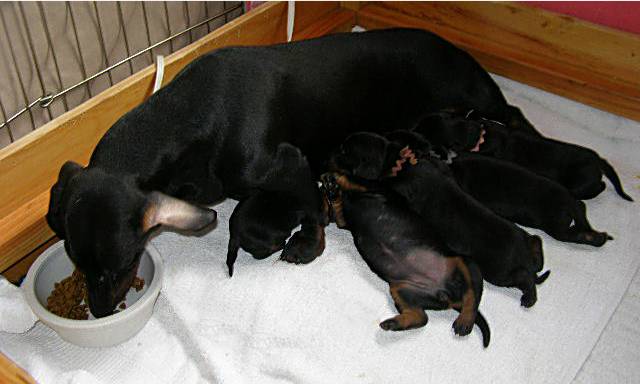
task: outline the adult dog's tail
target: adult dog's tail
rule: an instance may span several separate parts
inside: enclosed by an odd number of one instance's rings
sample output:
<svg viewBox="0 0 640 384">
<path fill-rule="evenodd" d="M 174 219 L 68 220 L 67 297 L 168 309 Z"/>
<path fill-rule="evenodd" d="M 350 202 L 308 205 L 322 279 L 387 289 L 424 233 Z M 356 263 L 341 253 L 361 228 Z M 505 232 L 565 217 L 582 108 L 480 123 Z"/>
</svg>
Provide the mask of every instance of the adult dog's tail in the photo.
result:
<svg viewBox="0 0 640 384">
<path fill-rule="evenodd" d="M 600 164 L 601 168 L 606 177 L 610 180 L 619 196 L 629 201 L 634 201 L 631 197 L 625 193 L 622 186 L 619 178 L 613 167 L 604 159 L 600 158 Z"/>
</svg>

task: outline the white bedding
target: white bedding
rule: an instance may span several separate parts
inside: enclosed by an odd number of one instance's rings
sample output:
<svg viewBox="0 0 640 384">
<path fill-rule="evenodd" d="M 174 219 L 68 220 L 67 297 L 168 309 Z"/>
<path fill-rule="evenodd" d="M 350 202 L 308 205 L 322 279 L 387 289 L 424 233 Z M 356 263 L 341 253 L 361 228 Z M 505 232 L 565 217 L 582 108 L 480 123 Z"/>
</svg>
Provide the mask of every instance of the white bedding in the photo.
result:
<svg viewBox="0 0 640 384">
<path fill-rule="evenodd" d="M 595 229 L 607 231 L 616 238 L 600 249 L 558 242 L 536 230 L 543 237 L 546 266 L 553 273 L 539 289 L 539 301 L 530 311 L 520 308 L 518 292 L 486 285 L 480 309 L 485 315 L 493 333 L 490 347 L 484 350 L 477 327 L 469 337 L 459 338 L 452 333 L 453 312 L 429 312 L 429 324 L 421 329 L 398 333 L 383 332 L 377 324 L 396 313 L 385 284 L 370 271 L 355 250 L 350 234 L 331 225 L 327 230 L 327 246 L 324 254 L 308 266 L 295 266 L 277 260 L 277 255 L 259 262 L 241 251 L 232 280 L 227 277 L 225 262 L 229 217 L 236 202 L 228 200 L 217 207 L 220 222 L 215 230 L 201 238 L 164 233 L 153 240 L 166 263 L 166 279 L 151 321 L 136 337 L 120 346 L 103 349 L 86 349 L 69 345 L 40 323 L 26 334 L 0 333 L 0 349 L 43 383 L 210 382 L 239 383 L 411 383 L 415 382 L 454 383 L 568 383 L 579 383 L 632 381 L 639 378 L 640 355 L 633 342 L 640 340 L 637 311 L 621 309 L 611 318 L 638 269 L 640 242 L 640 203 L 629 203 L 618 197 L 609 184 L 606 192 L 587 202 L 589 219 Z M 594 148 L 616 168 L 628 193 L 639 201 L 640 150 L 640 124 L 496 76 L 509 101 L 521 107 L 527 117 L 543 134 Z M 633 284 L 626 299 L 637 310 L 640 283 Z"/>
</svg>

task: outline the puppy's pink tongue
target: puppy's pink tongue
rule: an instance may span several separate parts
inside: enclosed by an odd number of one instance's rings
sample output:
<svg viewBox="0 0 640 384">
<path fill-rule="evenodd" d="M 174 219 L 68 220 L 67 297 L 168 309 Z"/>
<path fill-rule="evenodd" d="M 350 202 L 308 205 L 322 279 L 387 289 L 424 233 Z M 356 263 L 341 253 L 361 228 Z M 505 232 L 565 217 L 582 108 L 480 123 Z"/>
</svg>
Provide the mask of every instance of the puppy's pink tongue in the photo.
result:
<svg viewBox="0 0 640 384">
<path fill-rule="evenodd" d="M 480 136 L 478 141 L 474 147 L 469 151 L 472 152 L 478 152 L 480 148 L 480 145 L 484 143 L 485 139 L 484 141 L 485 130 L 481 130 Z"/>
</svg>

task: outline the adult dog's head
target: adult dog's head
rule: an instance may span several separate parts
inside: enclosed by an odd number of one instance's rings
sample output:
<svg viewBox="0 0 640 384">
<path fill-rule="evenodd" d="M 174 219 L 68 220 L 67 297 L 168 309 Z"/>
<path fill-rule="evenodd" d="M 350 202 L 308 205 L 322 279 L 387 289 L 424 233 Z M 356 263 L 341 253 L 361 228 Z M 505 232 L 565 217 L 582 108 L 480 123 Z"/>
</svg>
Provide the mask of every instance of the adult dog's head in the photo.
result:
<svg viewBox="0 0 640 384">
<path fill-rule="evenodd" d="M 75 265 L 86 277 L 91 313 L 98 318 L 111 314 L 117 304 L 124 298 L 137 271 L 139 261 L 151 233 L 162 226 L 189 231 L 197 231 L 216 221 L 216 211 L 195 206 L 183 201 L 158 192 L 142 192 L 133 181 L 117 177 L 96 168 L 82 168 L 78 163 L 68 162 L 61 168 L 57 182 L 52 186 L 49 208 L 46 218 L 49 225 L 64 242 L 67 253 Z"/>
<path fill-rule="evenodd" d="M 371 180 L 379 179 L 387 175 L 395 165 L 403 148 L 401 144 L 393 142 L 378 134 L 367 132 L 357 132 L 347 137 L 343 143 L 330 155 L 329 168 L 332 171 L 341 172 L 358 177 Z"/>
</svg>

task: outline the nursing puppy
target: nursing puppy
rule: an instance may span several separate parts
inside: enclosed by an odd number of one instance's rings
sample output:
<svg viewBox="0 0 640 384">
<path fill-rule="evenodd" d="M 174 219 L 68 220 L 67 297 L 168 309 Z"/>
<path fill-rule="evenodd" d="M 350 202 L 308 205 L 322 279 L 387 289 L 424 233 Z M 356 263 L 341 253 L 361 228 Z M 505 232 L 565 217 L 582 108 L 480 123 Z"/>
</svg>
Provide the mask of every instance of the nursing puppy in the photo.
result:
<svg viewBox="0 0 640 384">
<path fill-rule="evenodd" d="M 240 201 L 234 210 L 229 222 L 230 234 L 226 263 L 228 268 L 229 277 L 233 276 L 234 270 L 234 264 L 237 258 L 239 249 L 242 248 L 256 259 L 261 260 L 284 248 L 287 239 L 291 233 L 291 229 L 299 224 L 303 214 L 300 209 L 295 209 L 295 205 L 288 207 L 285 202 L 291 203 L 293 198 L 285 193 L 265 191 L 259 191 Z"/>
<path fill-rule="evenodd" d="M 442 159 L 446 159 L 450 149 L 457 153 L 465 151 L 478 151 L 479 147 L 479 142 L 482 140 L 484 131 L 483 121 L 477 121 L 466 118 L 464 113 L 460 113 L 451 111 L 439 111 L 439 112 L 428 114 L 414 127 L 412 131 L 418 134 L 431 144 L 435 153 Z"/>
<path fill-rule="evenodd" d="M 509 220 L 526 226 L 542 229 L 557 240 L 598 246 L 602 246 L 606 241 L 612 239 L 607 233 L 594 231 L 587 220 L 585 204 L 572 196 L 566 188 L 552 180 L 533 173 L 517 165 L 488 157 L 468 153 L 457 156 L 449 166 L 458 184 L 463 190 L 492 211 Z"/>
<path fill-rule="evenodd" d="M 476 151 L 481 154 L 512 162 L 540 175 L 554 180 L 567 188 L 575 198 L 583 200 L 593 198 L 602 192 L 606 187 L 602 179 L 603 174 L 608 178 L 620 196 L 629 201 L 634 200 L 624 192 L 618 176 L 612 166 L 594 151 L 581 146 L 513 130 L 497 122 L 484 119 L 474 120 L 448 111 L 430 115 L 414 129 L 435 145 L 447 147 L 458 153 L 466 151 Z"/>
<path fill-rule="evenodd" d="M 390 163 L 379 163 L 382 168 L 374 170 L 371 164 L 364 163 L 355 158 L 349 158 L 349 154 L 366 152 L 369 145 L 376 142 L 369 150 L 383 148 L 394 152 L 398 147 L 382 136 L 371 133 L 358 133 L 349 136 L 334 154 L 332 162 L 340 172 L 371 180 L 382 179 L 385 185 L 405 198 L 411 209 L 418 213 L 443 241 L 447 247 L 457 254 L 472 258 L 480 267 L 484 279 L 495 285 L 518 288 L 522 291 L 521 306 L 532 307 L 537 300 L 536 284 L 542 283 L 548 276 L 549 272 L 536 276 L 543 267 L 543 255 L 541 237 L 530 235 L 514 224 L 498 216 L 467 194 L 449 177 L 440 170 L 439 160 L 431 158 L 419 158 L 416 165 L 406 164 L 391 178 L 387 169 Z M 384 158 L 391 158 L 393 154 L 376 152 Z"/>
<path fill-rule="evenodd" d="M 484 348 L 488 346 L 490 339 L 490 331 L 485 319 L 478 310 L 483 288 L 482 275 L 473 261 L 457 256 L 443 245 L 426 226 L 420 216 L 410 210 L 402 198 L 391 191 L 372 190 L 351 181 L 344 175 L 331 173 L 321 176 L 333 217 L 338 226 L 351 231 L 357 249 L 371 270 L 389 284 L 391 295 L 400 314 L 379 324 L 382 329 L 398 331 L 422 327 L 429 321 L 424 309 L 442 310 L 452 308 L 460 313 L 452 326 L 457 335 L 469 335 L 475 322 L 482 332 Z"/>
</svg>

